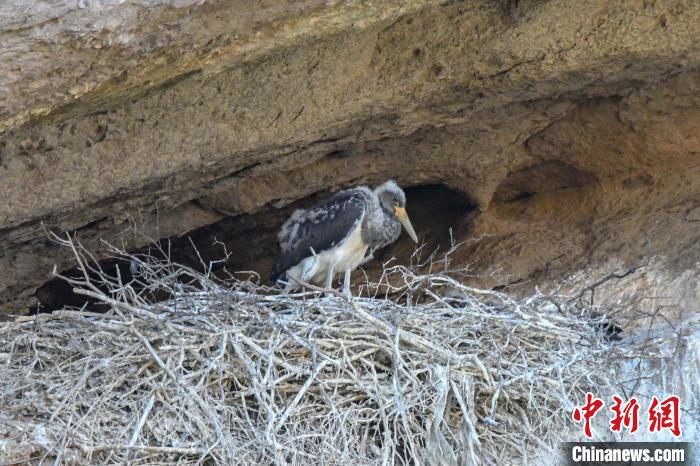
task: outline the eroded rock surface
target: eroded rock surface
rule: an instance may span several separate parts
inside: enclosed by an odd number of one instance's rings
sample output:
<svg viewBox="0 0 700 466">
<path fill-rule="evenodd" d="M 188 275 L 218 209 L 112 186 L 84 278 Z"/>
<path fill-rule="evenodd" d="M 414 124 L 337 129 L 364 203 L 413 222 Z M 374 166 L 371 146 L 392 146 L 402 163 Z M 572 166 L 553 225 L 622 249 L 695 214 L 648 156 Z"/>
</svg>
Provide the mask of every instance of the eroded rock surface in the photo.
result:
<svg viewBox="0 0 700 466">
<path fill-rule="evenodd" d="M 154 239 L 192 234 L 204 239 L 203 228 L 212 225 L 232 251 L 230 269 L 251 268 L 265 274 L 274 251 L 274 231 L 293 206 L 342 187 L 392 178 L 409 187 L 418 187 L 413 193 L 417 230 L 434 245 L 452 240 L 465 243 L 454 259 L 473 268 L 479 281 L 490 286 L 543 286 L 570 275 L 583 284 L 620 270 L 659 284 L 655 292 L 673 291 L 678 303 L 698 303 L 700 232 L 700 6 L 694 2 L 501 1 L 280 1 L 130 2 L 85 0 L 21 9 L 17 0 L 1 6 L 0 109 L 0 240 L 0 301 L 5 312 L 20 313 L 37 302 L 37 290 L 50 279 L 54 263 L 60 271 L 72 267 L 71 253 L 47 240 L 46 230 L 73 232 L 99 255 L 105 252 L 99 238 L 136 250 Z M 411 254 L 409 244 L 402 240 L 389 252 L 404 261 Z M 434 222 L 435 204 L 451 207 Z M 441 196 L 434 185 L 444 185 L 457 195 Z"/>
</svg>

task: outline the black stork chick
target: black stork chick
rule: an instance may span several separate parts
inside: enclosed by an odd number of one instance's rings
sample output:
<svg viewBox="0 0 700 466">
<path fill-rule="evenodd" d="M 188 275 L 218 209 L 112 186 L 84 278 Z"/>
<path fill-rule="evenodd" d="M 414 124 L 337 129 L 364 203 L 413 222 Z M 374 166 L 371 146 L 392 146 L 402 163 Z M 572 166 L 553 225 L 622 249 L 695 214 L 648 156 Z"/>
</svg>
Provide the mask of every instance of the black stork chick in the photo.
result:
<svg viewBox="0 0 700 466">
<path fill-rule="evenodd" d="M 339 192 L 326 201 L 307 210 L 296 210 L 284 224 L 278 236 L 281 251 L 273 267 L 271 276 L 272 280 L 286 282 L 286 291 L 299 287 L 301 283 L 311 283 L 331 289 L 335 273 L 345 273 L 343 292 L 350 297 L 350 277 L 352 270 L 372 258 L 376 250 L 393 242 L 399 237 L 402 225 L 413 241 L 417 242 L 417 237 L 406 212 L 406 198 L 404 192 L 395 182 L 390 180 L 372 190 L 365 185 Z"/>
</svg>

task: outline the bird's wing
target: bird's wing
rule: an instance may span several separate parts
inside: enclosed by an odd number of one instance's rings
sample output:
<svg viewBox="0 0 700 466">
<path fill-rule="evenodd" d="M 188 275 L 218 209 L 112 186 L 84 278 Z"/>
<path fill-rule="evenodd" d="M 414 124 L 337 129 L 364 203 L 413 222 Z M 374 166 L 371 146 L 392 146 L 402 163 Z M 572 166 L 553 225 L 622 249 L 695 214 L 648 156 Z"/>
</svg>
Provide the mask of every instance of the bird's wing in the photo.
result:
<svg viewBox="0 0 700 466">
<path fill-rule="evenodd" d="M 363 193 L 357 190 L 349 190 L 338 193 L 325 202 L 306 211 L 298 210 L 284 224 L 279 235 L 279 240 L 281 251 L 272 269 L 271 276 L 273 283 L 289 269 L 305 258 L 313 255 L 312 250 L 318 254 L 335 246 L 347 238 L 364 216 L 366 205 Z"/>
</svg>

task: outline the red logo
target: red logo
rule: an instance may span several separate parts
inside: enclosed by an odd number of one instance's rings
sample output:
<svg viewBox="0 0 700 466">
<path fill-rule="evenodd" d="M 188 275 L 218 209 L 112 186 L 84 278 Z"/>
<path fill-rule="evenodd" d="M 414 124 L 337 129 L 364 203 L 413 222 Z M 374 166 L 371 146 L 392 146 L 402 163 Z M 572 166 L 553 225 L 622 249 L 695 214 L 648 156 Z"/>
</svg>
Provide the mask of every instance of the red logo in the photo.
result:
<svg viewBox="0 0 700 466">
<path fill-rule="evenodd" d="M 616 415 L 610 422 L 610 429 L 614 432 L 620 432 L 622 426 L 628 429 L 631 434 L 638 430 L 639 420 L 638 422 L 639 402 L 633 397 L 624 404 L 624 407 L 622 404 L 623 399 L 616 395 L 612 396 L 614 404 L 610 409 Z"/>
<path fill-rule="evenodd" d="M 590 425 L 590 421 L 604 405 L 603 400 L 594 397 L 589 391 L 586 395 L 586 403 L 584 406 L 575 408 L 572 414 L 572 418 L 576 423 L 580 423 L 583 418 L 584 421 L 584 432 L 587 437 L 591 438 L 592 436 Z"/>
<path fill-rule="evenodd" d="M 680 426 L 680 399 L 677 395 L 672 395 L 660 402 L 656 396 L 653 396 L 651 405 L 648 410 L 649 418 L 649 432 L 659 432 L 663 429 L 669 429 L 675 437 L 680 437 L 681 433 Z"/>
<path fill-rule="evenodd" d="M 674 394 L 660 401 L 657 397 L 653 396 L 648 410 L 649 422 L 649 432 L 660 432 L 666 428 L 677 437 L 681 437 L 680 420 L 680 398 Z M 625 402 L 618 395 L 612 395 L 613 404 L 610 409 L 614 415 L 609 424 L 611 432 L 621 432 L 624 426 L 631 434 L 637 432 L 639 425 L 639 416 L 640 404 L 634 396 Z M 591 421 L 604 405 L 602 400 L 594 397 L 591 393 L 586 393 L 586 403 L 582 406 L 574 408 L 572 415 L 573 422 L 584 423 L 584 433 L 586 437 L 592 438 Z"/>
</svg>

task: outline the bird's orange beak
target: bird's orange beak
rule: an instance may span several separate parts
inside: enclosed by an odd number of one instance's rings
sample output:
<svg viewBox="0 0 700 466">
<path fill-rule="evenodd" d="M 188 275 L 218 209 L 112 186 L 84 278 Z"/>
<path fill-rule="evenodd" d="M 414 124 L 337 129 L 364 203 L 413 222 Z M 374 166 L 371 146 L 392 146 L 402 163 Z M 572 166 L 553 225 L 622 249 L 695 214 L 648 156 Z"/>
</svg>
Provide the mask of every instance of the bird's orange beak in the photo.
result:
<svg viewBox="0 0 700 466">
<path fill-rule="evenodd" d="M 417 236 L 412 225 L 405 209 L 406 208 L 396 207 L 395 212 L 398 219 L 401 223 L 404 228 L 413 241 L 417 243 L 418 241 Z"/>
</svg>

